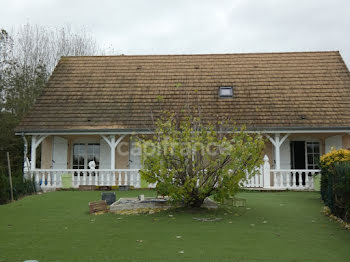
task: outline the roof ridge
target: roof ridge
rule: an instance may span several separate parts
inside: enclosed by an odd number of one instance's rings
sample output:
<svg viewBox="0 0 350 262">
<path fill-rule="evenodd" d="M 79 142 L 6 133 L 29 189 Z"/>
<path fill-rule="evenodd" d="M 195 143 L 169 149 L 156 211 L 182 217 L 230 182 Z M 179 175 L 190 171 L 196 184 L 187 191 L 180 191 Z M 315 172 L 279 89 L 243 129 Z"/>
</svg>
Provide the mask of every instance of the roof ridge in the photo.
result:
<svg viewBox="0 0 350 262">
<path fill-rule="evenodd" d="M 272 52 L 253 52 L 231 53 L 209 53 L 187 54 L 150 54 L 128 55 L 123 54 L 117 55 L 95 55 L 73 56 L 63 56 L 60 58 L 74 58 L 93 57 L 151 57 L 149 56 L 158 57 L 180 56 L 216 56 L 237 55 L 272 55 L 277 54 L 275 55 L 282 54 L 306 54 L 327 53 L 340 53 L 339 50 L 325 50 L 323 51 L 300 51 Z"/>
</svg>

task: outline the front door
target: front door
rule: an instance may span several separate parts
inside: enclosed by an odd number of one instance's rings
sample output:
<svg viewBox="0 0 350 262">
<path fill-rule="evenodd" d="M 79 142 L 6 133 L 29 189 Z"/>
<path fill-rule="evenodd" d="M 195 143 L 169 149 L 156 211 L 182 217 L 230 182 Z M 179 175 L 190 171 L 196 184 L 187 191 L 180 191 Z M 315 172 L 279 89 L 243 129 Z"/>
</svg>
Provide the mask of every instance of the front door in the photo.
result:
<svg viewBox="0 0 350 262">
<path fill-rule="evenodd" d="M 305 141 L 292 141 L 291 143 L 291 147 L 292 169 L 306 169 L 305 145 Z M 299 180 L 302 184 L 304 181 L 305 184 L 305 174 L 304 172 L 302 173 L 296 173 L 296 185 L 299 185 Z"/>
<path fill-rule="evenodd" d="M 305 141 L 292 141 L 291 144 L 291 149 L 292 165 L 292 169 L 306 169 L 305 147 Z"/>
<path fill-rule="evenodd" d="M 300 170 L 303 169 L 319 169 L 318 165 L 320 156 L 320 142 L 298 141 L 291 141 L 291 155 L 292 169 Z M 296 173 L 296 184 L 299 185 L 299 180 L 305 186 L 305 172 L 300 173 Z"/>
</svg>

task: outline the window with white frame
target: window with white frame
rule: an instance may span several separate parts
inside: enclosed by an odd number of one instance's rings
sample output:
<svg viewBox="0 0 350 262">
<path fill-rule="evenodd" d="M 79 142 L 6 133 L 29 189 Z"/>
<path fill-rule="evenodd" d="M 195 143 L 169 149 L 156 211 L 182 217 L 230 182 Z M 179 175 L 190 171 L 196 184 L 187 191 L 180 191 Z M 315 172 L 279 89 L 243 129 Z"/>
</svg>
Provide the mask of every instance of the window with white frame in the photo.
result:
<svg viewBox="0 0 350 262">
<path fill-rule="evenodd" d="M 318 142 L 307 142 L 306 145 L 306 150 L 307 164 L 307 168 L 310 169 L 319 169 L 319 165 L 318 167 L 320 156 L 320 143 Z"/>
<path fill-rule="evenodd" d="M 230 86 L 222 86 L 224 87 L 220 87 L 219 90 L 219 97 L 222 98 L 232 98 L 233 96 L 233 88 Z"/>
<path fill-rule="evenodd" d="M 96 165 L 95 168 L 99 170 L 100 160 L 100 144 L 96 143 L 77 143 L 73 144 L 73 155 L 72 168 L 75 169 L 87 169 L 89 168 L 88 164 L 90 161 L 94 161 Z"/>
</svg>

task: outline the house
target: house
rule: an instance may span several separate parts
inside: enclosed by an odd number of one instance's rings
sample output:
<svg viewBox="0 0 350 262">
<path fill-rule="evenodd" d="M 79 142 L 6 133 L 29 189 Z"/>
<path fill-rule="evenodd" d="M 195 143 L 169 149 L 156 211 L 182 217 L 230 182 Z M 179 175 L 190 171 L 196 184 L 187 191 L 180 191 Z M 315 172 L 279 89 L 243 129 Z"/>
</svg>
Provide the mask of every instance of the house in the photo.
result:
<svg viewBox="0 0 350 262">
<path fill-rule="evenodd" d="M 138 150 L 130 139 L 131 134 L 152 134 L 152 117 L 156 117 L 162 109 L 177 110 L 190 102 L 201 104 L 201 117 L 207 121 L 228 116 L 239 125 L 245 125 L 248 132 L 261 132 L 268 138 L 265 150 L 265 163 L 258 175 L 245 182 L 245 186 L 250 187 L 288 189 L 313 189 L 313 176 L 319 172 L 317 164 L 319 156 L 333 148 L 350 148 L 350 74 L 339 52 L 323 52 L 255 53 L 245 54 L 106 56 L 62 57 L 43 92 L 32 109 L 16 128 L 16 134 L 31 138 L 31 160 L 26 172 L 26 176 L 33 176 L 44 187 L 60 188 L 62 173 L 72 176 L 73 186 L 86 185 L 132 185 L 136 187 L 145 186 L 137 173 L 141 166 Z M 89 168 L 90 160 L 95 160 L 96 170 Z M 40 161 L 36 161 L 39 146 L 41 154 Z"/>
</svg>

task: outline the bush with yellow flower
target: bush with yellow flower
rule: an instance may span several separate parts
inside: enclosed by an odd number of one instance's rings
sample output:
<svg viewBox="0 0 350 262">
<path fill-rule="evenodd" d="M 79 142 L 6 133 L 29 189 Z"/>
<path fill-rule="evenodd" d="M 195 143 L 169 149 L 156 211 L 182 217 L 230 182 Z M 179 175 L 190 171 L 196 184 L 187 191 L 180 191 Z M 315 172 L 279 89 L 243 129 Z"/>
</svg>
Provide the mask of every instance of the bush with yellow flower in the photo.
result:
<svg viewBox="0 0 350 262">
<path fill-rule="evenodd" d="M 337 150 L 334 149 L 329 152 L 330 153 L 325 154 L 320 157 L 320 165 L 322 169 L 328 169 L 333 167 L 335 163 L 344 162 L 350 161 L 350 150 L 345 149 L 341 149 Z"/>
</svg>

